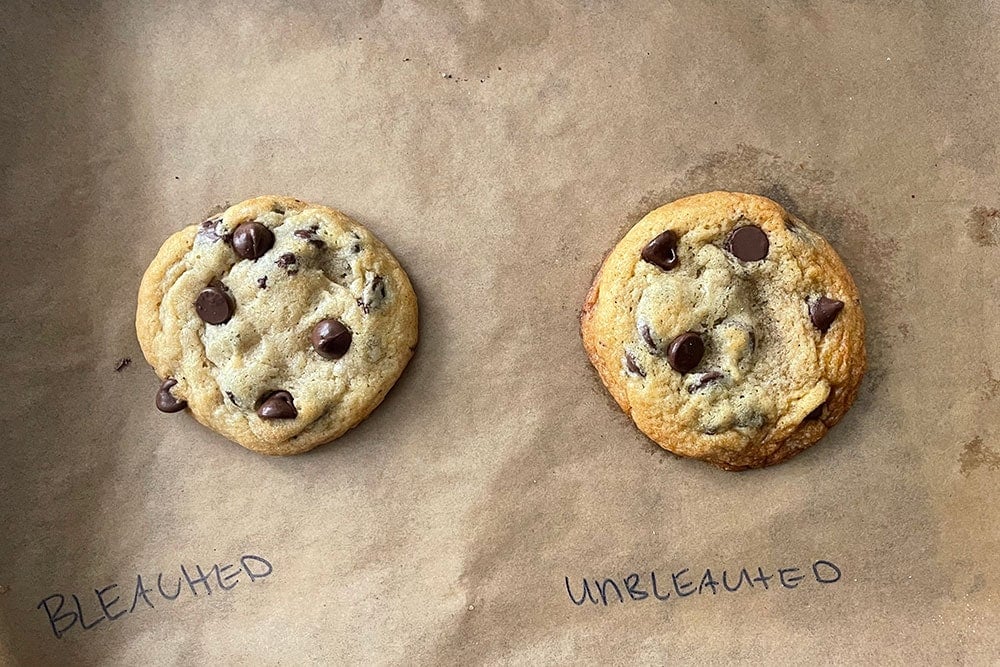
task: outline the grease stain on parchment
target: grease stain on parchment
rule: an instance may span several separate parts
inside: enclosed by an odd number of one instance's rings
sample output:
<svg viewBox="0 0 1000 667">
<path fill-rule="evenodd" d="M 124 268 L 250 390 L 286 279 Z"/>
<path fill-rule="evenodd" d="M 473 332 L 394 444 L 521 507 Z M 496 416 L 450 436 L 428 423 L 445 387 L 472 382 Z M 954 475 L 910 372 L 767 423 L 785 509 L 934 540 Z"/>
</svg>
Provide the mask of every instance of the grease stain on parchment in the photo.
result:
<svg viewBox="0 0 1000 667">
<path fill-rule="evenodd" d="M 972 241 L 981 247 L 995 247 L 1000 245 L 1000 209 L 981 206 L 976 206 L 971 210 L 967 223 L 967 234 Z"/>
<path fill-rule="evenodd" d="M 960 470 L 961 474 L 967 477 L 974 471 L 984 467 L 991 471 L 1000 471 L 1000 451 L 985 445 L 981 436 L 976 436 L 965 444 L 959 458 Z"/>
<path fill-rule="evenodd" d="M 983 364 L 985 376 L 983 384 L 979 389 L 979 393 L 984 401 L 986 401 L 1000 397 L 1000 379 L 994 376 L 992 369 L 989 365 Z"/>
</svg>

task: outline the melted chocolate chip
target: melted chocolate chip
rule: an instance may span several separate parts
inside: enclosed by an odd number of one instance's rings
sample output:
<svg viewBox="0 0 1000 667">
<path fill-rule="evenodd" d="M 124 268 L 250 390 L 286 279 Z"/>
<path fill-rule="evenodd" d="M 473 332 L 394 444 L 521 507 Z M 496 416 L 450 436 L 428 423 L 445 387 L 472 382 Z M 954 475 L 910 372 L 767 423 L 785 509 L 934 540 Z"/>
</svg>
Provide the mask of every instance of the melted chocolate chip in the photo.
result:
<svg viewBox="0 0 1000 667">
<path fill-rule="evenodd" d="M 699 334 L 692 332 L 686 332 L 674 338 L 668 349 L 667 355 L 668 361 L 672 368 L 682 374 L 691 371 L 700 363 L 705 351 L 703 340 Z"/>
<path fill-rule="evenodd" d="M 324 319 L 316 324 L 311 334 L 311 342 L 318 355 L 328 359 L 339 359 L 347 353 L 352 341 L 352 332 L 337 319 Z"/>
<path fill-rule="evenodd" d="M 835 320 L 845 305 L 842 301 L 831 299 L 825 296 L 821 296 L 809 304 L 809 312 L 810 318 L 814 326 L 824 334 Z"/>
<path fill-rule="evenodd" d="M 740 260 L 746 262 L 762 260 L 767 256 L 769 249 L 769 241 L 767 235 L 761 228 L 754 225 L 746 225 L 732 230 L 725 243 L 725 249 Z"/>
<path fill-rule="evenodd" d="M 663 232 L 650 241 L 641 251 L 641 259 L 666 271 L 673 269 L 678 265 L 677 245 L 678 237 L 673 231 L 668 230 Z"/>
<path fill-rule="evenodd" d="M 294 253 L 284 253 L 275 262 L 277 266 L 286 270 L 289 275 L 295 274 L 298 270 L 297 259 Z"/>
<path fill-rule="evenodd" d="M 259 278 L 258 278 L 257 282 L 258 286 L 262 289 L 266 289 L 267 285 L 267 276 L 263 276 Z"/>
<path fill-rule="evenodd" d="M 196 300 L 195 309 L 200 318 L 207 323 L 215 325 L 227 322 L 233 314 L 234 306 L 230 297 L 220 284 L 212 284 L 201 290 Z"/>
<path fill-rule="evenodd" d="M 386 292 L 384 280 L 380 275 L 375 275 L 366 285 L 361 299 L 357 300 L 359 306 L 365 314 L 369 314 L 372 308 L 376 308 L 382 303 L 386 296 Z"/>
<path fill-rule="evenodd" d="M 723 378 L 724 374 L 718 371 L 713 370 L 693 376 L 694 378 L 692 382 L 688 385 L 687 390 L 690 393 L 694 393 L 703 389 L 709 385 Z"/>
<path fill-rule="evenodd" d="M 156 395 L 155 404 L 158 410 L 165 413 L 174 413 L 183 410 L 186 406 L 188 402 L 176 398 L 171 394 L 170 389 L 177 384 L 177 380 L 172 378 L 167 378 L 162 383 L 159 390 Z"/>
<path fill-rule="evenodd" d="M 641 322 L 638 326 L 638 330 L 642 338 L 653 353 L 657 354 L 659 353 L 659 349 L 653 337 L 649 327 L 645 322 Z"/>
<path fill-rule="evenodd" d="M 624 355 L 624 359 L 625 365 L 628 371 L 633 374 L 642 377 L 646 377 L 646 373 L 638 365 L 636 361 L 627 350 Z"/>
<path fill-rule="evenodd" d="M 273 232 L 261 223 L 254 221 L 241 224 L 234 231 L 232 237 L 232 245 L 234 250 L 241 258 L 255 260 L 262 256 L 273 246 L 275 238 Z"/>
<path fill-rule="evenodd" d="M 326 244 L 324 242 L 317 233 L 318 227 L 314 225 L 309 229 L 300 229 L 295 231 L 294 236 L 304 239 L 309 243 L 317 247 L 322 247 Z"/>
<path fill-rule="evenodd" d="M 219 218 L 212 218 L 201 223 L 197 236 L 207 240 L 210 242 L 217 242 L 217 241 L 230 238 L 228 234 L 219 234 L 217 230 L 218 225 L 222 220 Z"/>
<path fill-rule="evenodd" d="M 261 419 L 271 420 L 272 419 L 292 419 L 296 417 L 298 413 L 293 403 L 293 397 L 288 391 L 280 390 L 267 394 L 258 407 L 256 412 Z"/>
</svg>

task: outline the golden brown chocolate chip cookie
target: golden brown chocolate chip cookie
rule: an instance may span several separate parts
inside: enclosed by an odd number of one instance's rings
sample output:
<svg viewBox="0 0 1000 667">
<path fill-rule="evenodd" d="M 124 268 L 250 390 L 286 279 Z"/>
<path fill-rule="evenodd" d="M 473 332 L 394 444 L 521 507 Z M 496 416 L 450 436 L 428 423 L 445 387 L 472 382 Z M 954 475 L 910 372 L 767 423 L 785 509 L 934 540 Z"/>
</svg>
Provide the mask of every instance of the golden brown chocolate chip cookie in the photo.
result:
<svg viewBox="0 0 1000 667">
<path fill-rule="evenodd" d="M 154 401 L 162 412 L 178 412 L 187 408 L 199 422 L 247 448 L 273 456 L 300 453 L 334 439 L 363 420 L 379 404 L 403 371 L 417 342 L 417 301 L 408 277 L 387 247 L 366 229 L 338 211 L 289 198 L 265 196 L 247 200 L 206 221 L 181 230 L 166 240 L 142 279 L 135 326 L 143 353 L 163 381 Z"/>
<path fill-rule="evenodd" d="M 626 234 L 606 259 L 586 299 L 581 318 L 584 345 L 605 386 L 641 430 L 662 447 L 680 455 L 702 459 L 731 470 L 772 465 L 797 454 L 823 437 L 843 416 L 853 402 L 866 366 L 863 315 L 856 286 L 834 249 L 818 234 L 770 199 L 746 194 L 714 192 L 683 198 L 650 212 Z"/>
</svg>

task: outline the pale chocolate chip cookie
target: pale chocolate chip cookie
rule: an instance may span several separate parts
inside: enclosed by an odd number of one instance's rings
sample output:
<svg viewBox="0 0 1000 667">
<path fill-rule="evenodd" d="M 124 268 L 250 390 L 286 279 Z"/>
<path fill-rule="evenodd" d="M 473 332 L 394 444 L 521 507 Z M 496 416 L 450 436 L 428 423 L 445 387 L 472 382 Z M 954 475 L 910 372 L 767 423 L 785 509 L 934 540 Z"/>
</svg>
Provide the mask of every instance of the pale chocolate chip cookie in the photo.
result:
<svg viewBox="0 0 1000 667">
<path fill-rule="evenodd" d="M 389 249 L 369 231 L 338 211 L 289 198 L 264 196 L 244 201 L 197 225 L 190 226 L 168 238 L 142 278 L 135 326 L 143 353 L 162 381 L 154 401 L 161 412 L 189 411 L 199 422 L 249 449 L 272 455 L 298 454 L 336 438 L 363 420 L 383 399 L 410 360 L 417 341 L 417 301 L 409 279 Z"/>
<path fill-rule="evenodd" d="M 680 455 L 702 459 L 731 470 L 772 465 L 797 454 L 823 437 L 841 419 L 853 402 L 866 367 L 863 315 L 855 283 L 835 251 L 821 236 L 770 199 L 746 194 L 714 192 L 684 198 L 650 212 L 626 234 L 606 259 L 586 299 L 581 318 L 584 345 L 605 386 L 639 428 L 662 447 Z"/>
</svg>

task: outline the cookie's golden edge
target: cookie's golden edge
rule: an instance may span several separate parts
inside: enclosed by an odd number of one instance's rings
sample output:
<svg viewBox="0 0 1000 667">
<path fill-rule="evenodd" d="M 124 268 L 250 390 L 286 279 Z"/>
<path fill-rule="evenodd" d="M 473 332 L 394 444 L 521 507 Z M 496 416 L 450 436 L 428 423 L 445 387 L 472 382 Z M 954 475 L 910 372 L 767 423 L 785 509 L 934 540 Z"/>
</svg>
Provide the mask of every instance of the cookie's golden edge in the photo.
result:
<svg viewBox="0 0 1000 667">
<path fill-rule="evenodd" d="M 304 453 L 335 440 L 362 422 L 380 405 L 399 379 L 415 353 L 419 338 L 419 312 L 416 294 L 408 275 L 396 258 L 399 282 L 411 307 L 406 314 L 407 325 L 402 328 L 412 332 L 412 338 L 402 347 L 397 371 L 394 377 L 371 403 L 367 411 L 358 413 L 345 427 L 332 433 L 304 431 L 287 443 L 272 443 L 245 433 L 239 441 L 212 428 L 208 416 L 195 412 L 189 404 L 184 411 L 191 414 L 199 423 L 227 439 L 252 451 L 269 456 L 289 456 Z M 178 263 L 191 248 L 200 225 L 195 223 L 175 233 L 166 240 L 144 273 L 138 294 L 135 327 L 140 349 L 161 382 L 170 373 L 155 355 L 154 339 L 162 330 L 159 311 L 163 297 L 157 277 L 164 274 L 167 268 Z M 263 195 L 234 204 L 217 215 L 222 216 L 235 209 L 255 209 L 267 210 L 276 205 L 284 206 L 287 210 L 322 209 L 334 215 L 352 219 L 339 210 L 289 197 Z"/>
<path fill-rule="evenodd" d="M 689 196 L 667 203 L 649 212 L 628 230 L 605 257 L 589 289 L 580 313 L 580 322 L 583 345 L 588 357 L 606 388 L 621 408 L 632 420 L 636 427 L 660 447 L 678 456 L 703 460 L 727 471 L 738 471 L 768 467 L 785 461 L 802 452 L 823 438 L 829 430 L 839 422 L 856 400 L 862 379 L 867 369 L 867 357 L 865 347 L 865 322 L 856 284 L 840 257 L 824 238 L 823 242 L 837 261 L 833 268 L 852 296 L 857 308 L 857 334 L 851 342 L 849 354 L 851 369 L 846 382 L 832 386 L 824 419 L 804 421 L 785 438 L 775 442 L 765 437 L 742 452 L 738 462 L 719 458 L 694 456 L 675 451 L 669 439 L 646 431 L 635 420 L 624 386 L 616 379 L 619 369 L 610 343 L 602 340 L 595 328 L 595 317 L 604 271 L 622 240 L 634 229 L 642 224 L 651 216 L 662 213 L 671 208 L 695 204 L 710 198 L 735 198 L 751 200 L 761 205 L 777 209 L 785 217 L 805 226 L 804 222 L 793 216 L 773 200 L 757 195 L 724 191 L 714 191 Z"/>
</svg>

